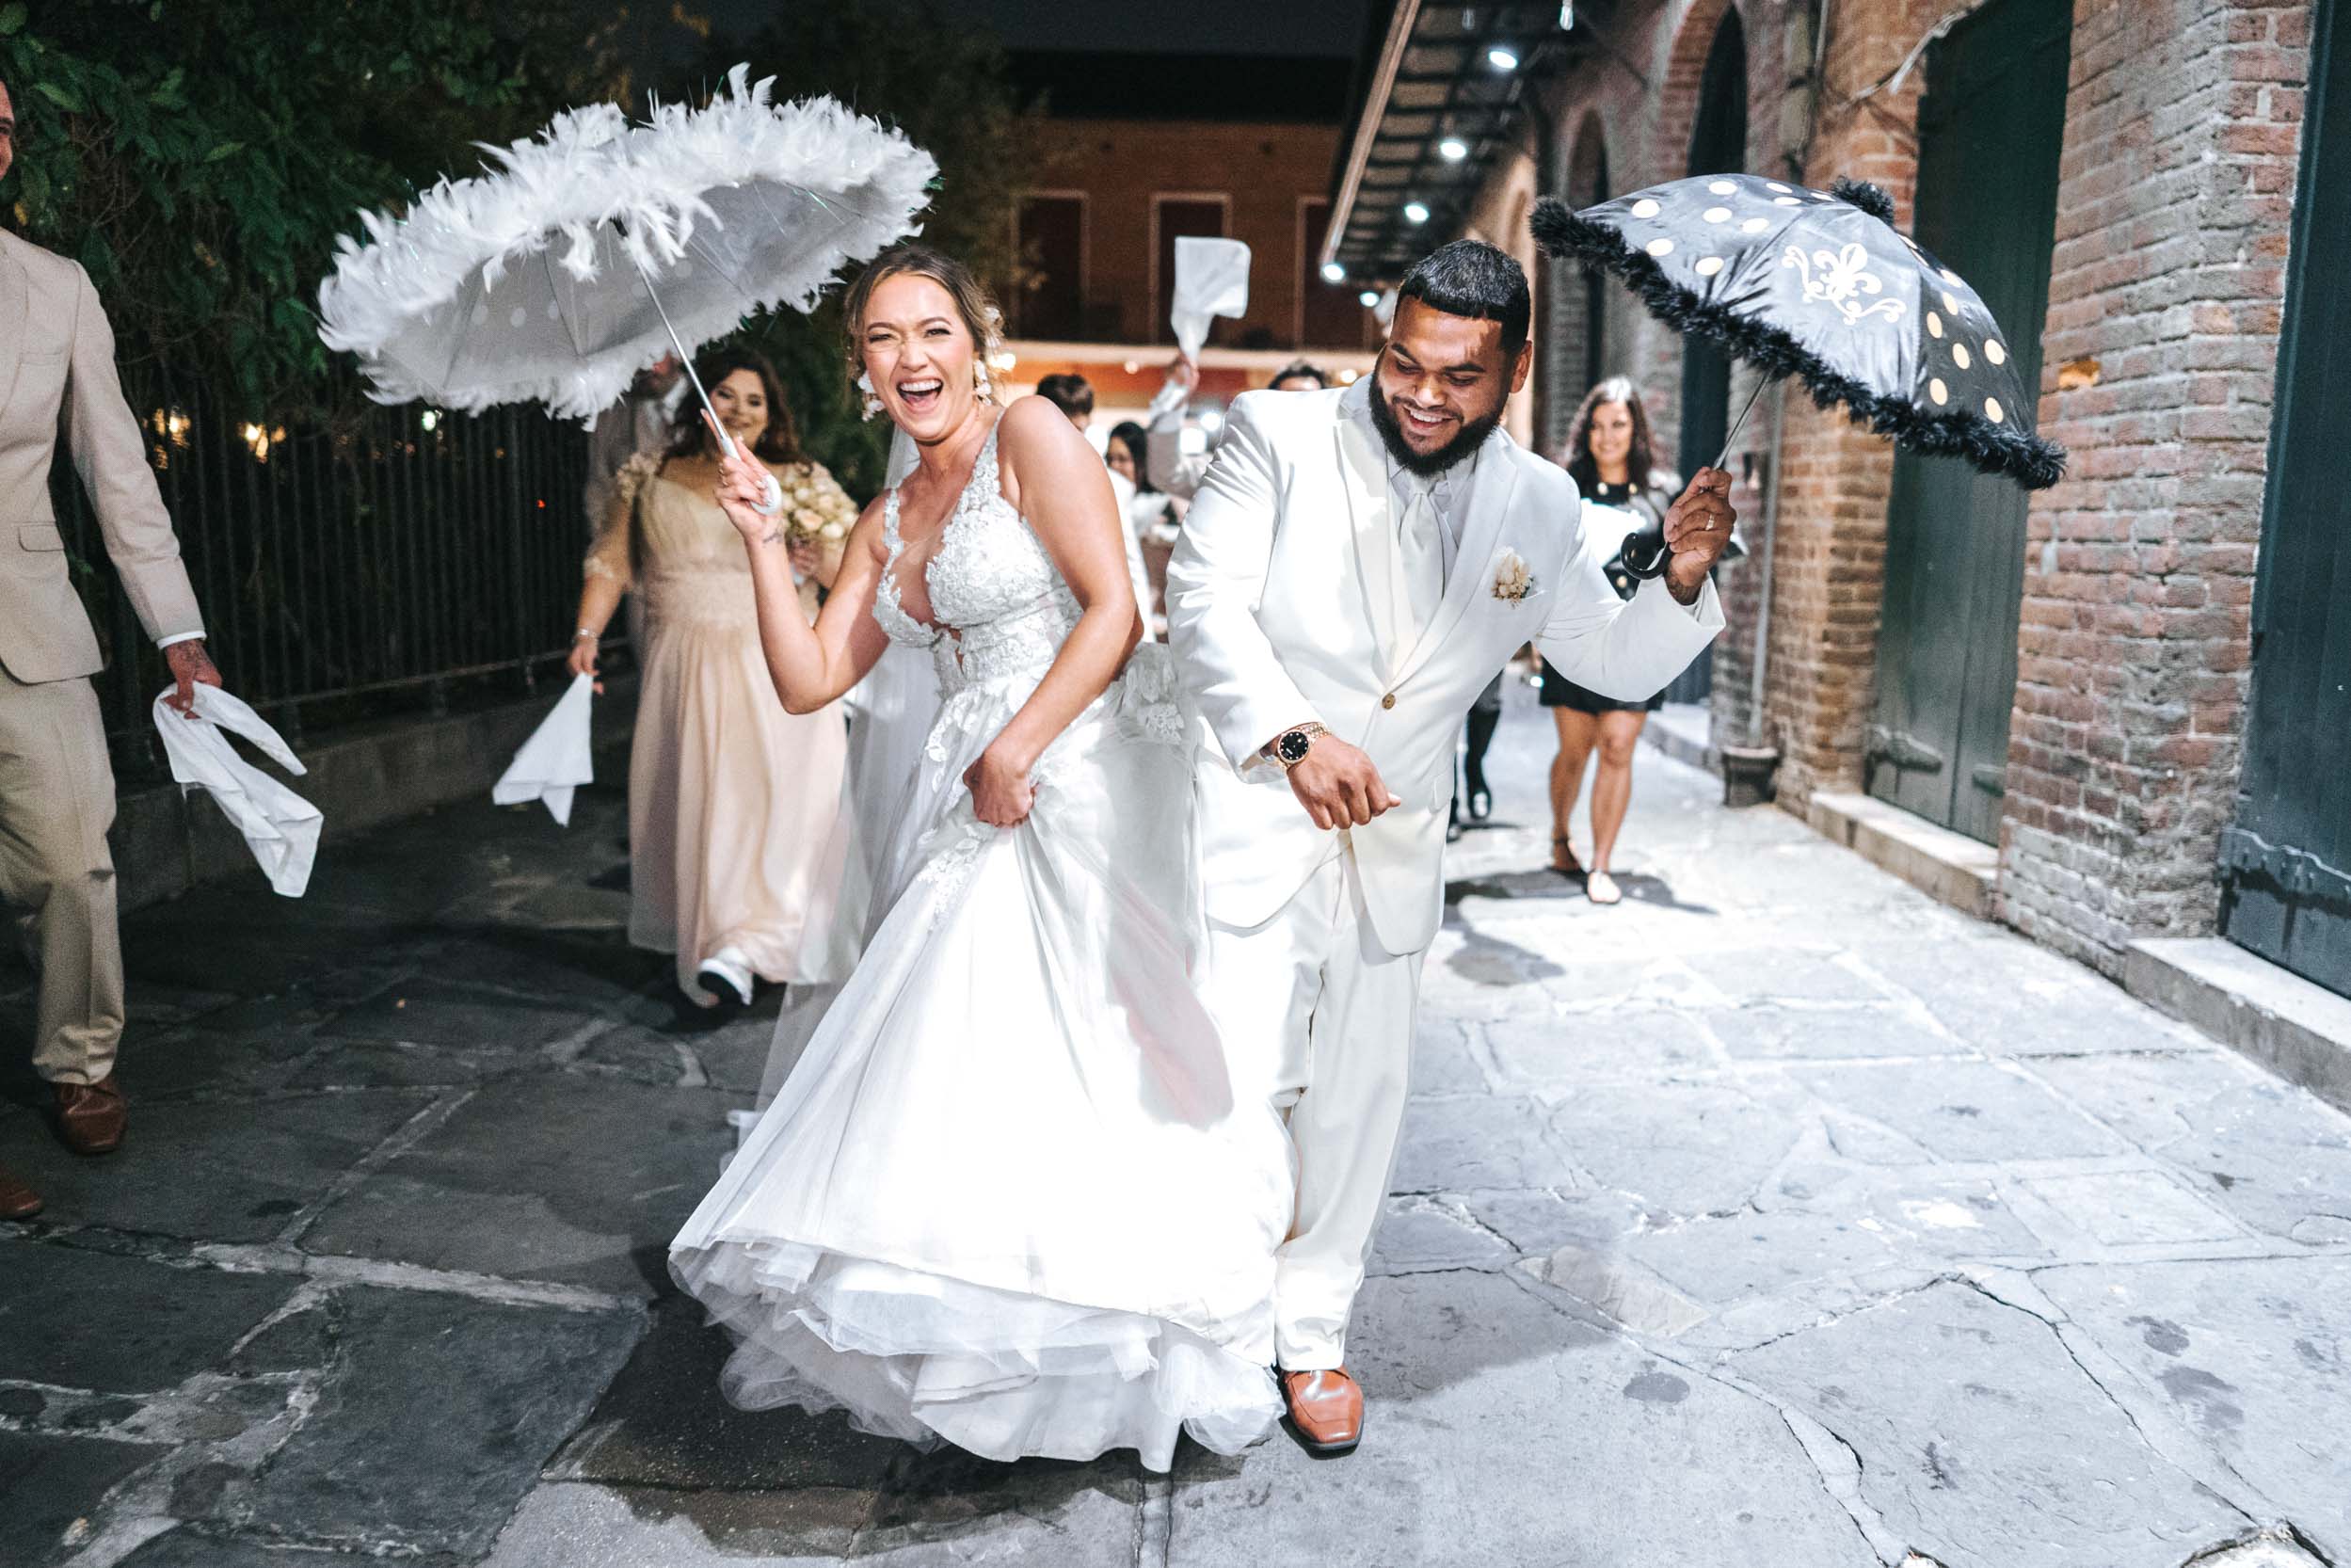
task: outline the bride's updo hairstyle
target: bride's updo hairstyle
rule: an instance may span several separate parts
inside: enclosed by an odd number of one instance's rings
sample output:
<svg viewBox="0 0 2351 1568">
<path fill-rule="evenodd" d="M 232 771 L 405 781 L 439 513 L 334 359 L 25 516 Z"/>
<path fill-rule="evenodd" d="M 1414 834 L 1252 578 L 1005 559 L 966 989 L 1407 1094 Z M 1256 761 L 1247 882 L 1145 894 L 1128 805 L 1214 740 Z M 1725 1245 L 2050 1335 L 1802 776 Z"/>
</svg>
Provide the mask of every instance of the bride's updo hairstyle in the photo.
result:
<svg viewBox="0 0 2351 1568">
<path fill-rule="evenodd" d="M 1002 348 L 1002 315 L 986 288 L 963 262 L 925 245 L 909 241 L 892 245 L 878 254 L 844 295 L 844 315 L 848 335 L 848 374 L 854 385 L 864 376 L 863 337 L 866 312 L 873 292 L 886 280 L 900 274 L 912 274 L 936 281 L 950 295 L 975 347 L 975 381 L 982 400 L 992 400 L 991 362 Z"/>
</svg>

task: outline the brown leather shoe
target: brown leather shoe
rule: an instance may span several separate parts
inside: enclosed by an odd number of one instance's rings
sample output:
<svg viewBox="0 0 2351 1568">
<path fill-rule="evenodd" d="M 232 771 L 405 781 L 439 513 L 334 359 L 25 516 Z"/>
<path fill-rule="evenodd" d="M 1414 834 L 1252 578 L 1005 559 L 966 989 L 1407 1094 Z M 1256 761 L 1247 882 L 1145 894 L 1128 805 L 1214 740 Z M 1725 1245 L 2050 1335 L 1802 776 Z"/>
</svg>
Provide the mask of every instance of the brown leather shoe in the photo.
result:
<svg viewBox="0 0 2351 1568">
<path fill-rule="evenodd" d="M 1360 1439 L 1364 1419 L 1364 1397 L 1359 1384 L 1345 1368 L 1282 1372 L 1280 1377 L 1293 1427 L 1307 1448 L 1318 1454 L 1338 1454 L 1353 1450 Z"/>
<path fill-rule="evenodd" d="M 39 1214 L 43 1207 L 43 1201 L 34 1190 L 4 1166 L 0 1166 L 0 1220 L 13 1221 L 29 1219 Z"/>
<path fill-rule="evenodd" d="M 53 1085 L 56 1097 L 56 1125 L 60 1141 L 78 1155 L 92 1156 L 112 1152 L 121 1144 L 127 1115 L 126 1102 L 111 1074 L 96 1085 L 59 1082 Z"/>
</svg>

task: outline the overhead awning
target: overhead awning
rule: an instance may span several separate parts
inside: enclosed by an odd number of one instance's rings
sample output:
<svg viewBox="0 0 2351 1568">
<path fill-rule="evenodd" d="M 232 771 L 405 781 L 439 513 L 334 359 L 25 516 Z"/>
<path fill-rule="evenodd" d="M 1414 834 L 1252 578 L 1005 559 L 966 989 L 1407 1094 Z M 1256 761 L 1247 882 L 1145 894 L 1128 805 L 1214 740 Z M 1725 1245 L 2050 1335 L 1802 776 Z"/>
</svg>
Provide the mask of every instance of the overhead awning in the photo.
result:
<svg viewBox="0 0 2351 1568">
<path fill-rule="evenodd" d="M 1558 1 L 1469 5 L 1395 0 L 1389 25 L 1368 73 L 1334 194 L 1333 218 L 1318 264 L 1344 269 L 1343 281 L 1371 285 L 1393 282 L 1435 244 L 1461 232 L 1493 154 L 1513 136 L 1528 86 L 1527 66 L 1539 48 L 1567 24 L 1573 9 Z"/>
</svg>

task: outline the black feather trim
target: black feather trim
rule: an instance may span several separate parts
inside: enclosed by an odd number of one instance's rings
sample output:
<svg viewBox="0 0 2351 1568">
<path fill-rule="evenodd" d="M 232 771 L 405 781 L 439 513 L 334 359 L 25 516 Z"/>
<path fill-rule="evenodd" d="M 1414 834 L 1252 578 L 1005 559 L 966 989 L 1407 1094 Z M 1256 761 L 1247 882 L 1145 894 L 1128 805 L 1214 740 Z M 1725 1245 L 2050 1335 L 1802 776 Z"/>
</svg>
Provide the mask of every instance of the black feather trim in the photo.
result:
<svg viewBox="0 0 2351 1568">
<path fill-rule="evenodd" d="M 1904 395 L 1884 395 L 1831 368 L 1791 337 L 1752 318 L 1726 312 L 1672 281 L 1647 253 L 1628 244 L 1615 229 L 1583 218 L 1559 200 L 1539 200 L 1529 221 L 1530 232 L 1549 255 L 1617 275 L 1656 318 L 1682 335 L 1703 338 L 1772 377 L 1797 376 L 1823 409 L 1843 405 L 1852 421 L 1921 454 L 1964 457 L 1981 472 L 2007 475 L 2027 489 L 2047 488 L 2063 479 L 2067 456 L 2062 447 L 2031 434 L 1962 411 L 1929 415 Z"/>
<path fill-rule="evenodd" d="M 1891 227 L 1895 224 L 1895 206 L 1892 199 L 1884 190 L 1873 184 L 1840 177 L 1830 185 L 1830 195 L 1863 212 Z"/>
</svg>

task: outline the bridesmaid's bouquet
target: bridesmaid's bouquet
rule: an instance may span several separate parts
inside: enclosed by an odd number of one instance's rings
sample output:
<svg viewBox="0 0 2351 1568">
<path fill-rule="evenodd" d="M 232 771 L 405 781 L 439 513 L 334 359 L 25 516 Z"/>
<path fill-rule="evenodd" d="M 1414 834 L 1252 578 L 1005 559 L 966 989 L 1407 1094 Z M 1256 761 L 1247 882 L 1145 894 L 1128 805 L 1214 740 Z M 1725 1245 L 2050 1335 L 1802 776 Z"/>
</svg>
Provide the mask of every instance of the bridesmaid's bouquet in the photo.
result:
<svg viewBox="0 0 2351 1568">
<path fill-rule="evenodd" d="M 787 533 L 792 544 L 835 545 L 845 538 L 860 513 L 856 504 L 838 485 L 819 472 L 806 467 L 780 484 L 788 509 Z"/>
</svg>

